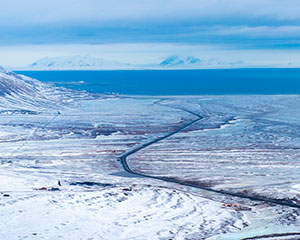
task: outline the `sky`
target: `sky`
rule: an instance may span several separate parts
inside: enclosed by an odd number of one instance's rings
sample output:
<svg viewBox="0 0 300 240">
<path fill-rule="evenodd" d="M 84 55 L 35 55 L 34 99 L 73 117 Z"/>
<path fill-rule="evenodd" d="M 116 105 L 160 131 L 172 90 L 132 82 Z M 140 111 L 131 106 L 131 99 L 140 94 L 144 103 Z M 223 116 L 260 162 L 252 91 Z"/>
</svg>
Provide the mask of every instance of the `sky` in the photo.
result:
<svg viewBox="0 0 300 240">
<path fill-rule="evenodd" d="M 88 55 L 110 59 L 136 63 L 148 63 L 159 60 L 171 55 L 187 56 L 192 55 L 204 59 L 215 58 L 225 61 L 242 61 L 249 66 L 275 67 L 300 66 L 300 4 L 298 0 L 172 0 L 83 0 L 54 0 L 50 1 L 32 0 L 1 1 L 0 28 L 0 65 L 15 68 L 25 66 L 40 58 L 47 56 L 54 57 L 61 56 Z"/>
</svg>

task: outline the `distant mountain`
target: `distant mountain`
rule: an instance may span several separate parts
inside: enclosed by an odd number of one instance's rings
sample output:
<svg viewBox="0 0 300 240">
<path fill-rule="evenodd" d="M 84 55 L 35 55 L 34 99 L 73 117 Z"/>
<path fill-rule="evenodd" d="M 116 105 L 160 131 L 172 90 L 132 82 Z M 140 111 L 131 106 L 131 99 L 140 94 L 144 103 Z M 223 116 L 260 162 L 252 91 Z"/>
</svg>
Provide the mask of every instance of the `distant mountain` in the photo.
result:
<svg viewBox="0 0 300 240">
<path fill-rule="evenodd" d="M 191 69 L 220 68 L 226 68 L 239 67 L 243 65 L 243 61 L 229 62 L 226 63 L 213 58 L 204 60 L 205 59 L 200 59 L 196 57 L 192 56 L 187 57 L 185 58 L 181 58 L 178 56 L 170 56 L 162 61 L 159 65 L 160 67 L 167 68 Z"/>
<path fill-rule="evenodd" d="M 119 62 L 115 61 L 105 61 L 104 59 L 100 58 L 96 58 L 89 56 L 82 56 L 76 55 L 78 56 L 64 57 L 45 57 L 40 59 L 33 63 L 28 67 L 29 69 L 48 70 L 62 70 L 89 69 L 106 69 L 121 68 L 127 66 L 129 66 L 129 64 L 123 64 Z"/>
<path fill-rule="evenodd" d="M 156 62 L 148 63 L 133 64 L 123 63 L 116 61 L 106 60 L 102 58 L 96 58 L 89 56 L 78 56 L 66 57 L 45 57 L 40 59 L 36 61 L 26 68 L 22 68 L 22 70 L 99 70 L 132 69 L 190 69 L 223 68 L 235 68 L 243 66 L 245 64 L 241 61 L 231 62 L 223 62 L 218 60 L 214 58 L 206 59 L 202 59 L 192 56 L 184 57 L 174 56 L 170 56 Z"/>
<path fill-rule="evenodd" d="M 164 60 L 160 63 L 160 66 L 165 67 L 170 67 L 183 66 L 185 64 L 184 60 L 181 59 L 177 56 L 173 56 L 169 57 Z"/>
<path fill-rule="evenodd" d="M 186 63 L 191 65 L 192 63 L 192 65 L 195 64 L 201 64 L 202 61 L 198 58 L 191 56 L 186 58 Z"/>
<path fill-rule="evenodd" d="M 196 65 L 200 65 L 202 61 L 198 58 L 191 56 L 184 59 L 179 58 L 181 57 L 175 56 L 170 56 L 162 61 L 159 65 L 162 67 L 195 67 Z"/>
<path fill-rule="evenodd" d="M 174 68 L 199 68 L 203 65 L 203 61 L 198 58 L 191 56 L 185 58 L 181 58 L 178 56 L 170 56 L 162 61 L 159 65 L 159 66 L 169 68 L 167 67 Z"/>
</svg>

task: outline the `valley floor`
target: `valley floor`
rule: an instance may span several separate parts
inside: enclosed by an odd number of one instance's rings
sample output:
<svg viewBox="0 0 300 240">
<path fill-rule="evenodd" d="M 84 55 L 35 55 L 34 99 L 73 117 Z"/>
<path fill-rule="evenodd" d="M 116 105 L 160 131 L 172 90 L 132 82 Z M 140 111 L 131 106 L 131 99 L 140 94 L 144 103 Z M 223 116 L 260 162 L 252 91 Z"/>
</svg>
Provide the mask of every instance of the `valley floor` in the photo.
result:
<svg viewBox="0 0 300 240">
<path fill-rule="evenodd" d="M 139 173 L 151 176 L 164 177 L 184 182 L 192 182 L 206 188 L 229 191 L 247 196 L 257 196 L 300 205 L 300 182 L 299 178 L 300 162 L 300 96 L 230 96 L 150 97 L 112 96 L 74 101 L 69 105 L 48 109 L 35 107 L 22 109 L 7 105 L 0 108 L 0 144 L 1 149 L 0 182 L 0 239 L 231 239 L 245 239 L 261 235 L 291 233 L 289 237 L 279 235 L 272 238 L 265 237 L 260 239 L 298 239 L 300 232 L 300 209 L 228 196 L 161 180 L 141 177 L 125 172 L 119 160 L 120 155 L 139 146 L 176 130 L 196 119 L 195 113 L 202 116 L 201 120 L 176 134 L 151 145 L 129 156 L 127 160 L 130 168 Z"/>
</svg>

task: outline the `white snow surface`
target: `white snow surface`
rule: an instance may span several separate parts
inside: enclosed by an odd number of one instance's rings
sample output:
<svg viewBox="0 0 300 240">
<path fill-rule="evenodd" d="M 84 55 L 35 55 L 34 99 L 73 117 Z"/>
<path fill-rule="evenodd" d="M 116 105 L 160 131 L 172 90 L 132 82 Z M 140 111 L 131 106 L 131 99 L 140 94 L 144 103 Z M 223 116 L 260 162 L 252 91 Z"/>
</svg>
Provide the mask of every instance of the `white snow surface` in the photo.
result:
<svg viewBox="0 0 300 240">
<path fill-rule="evenodd" d="M 118 158 L 122 153 L 150 140 L 166 134 L 195 119 L 195 116 L 181 109 L 192 111 L 202 115 L 203 119 L 197 124 L 174 136 L 131 156 L 130 164 L 135 164 L 133 168 L 150 174 L 167 176 L 187 178 L 194 180 L 219 180 L 218 184 L 226 180 L 222 187 L 228 187 L 232 182 L 236 184 L 236 189 L 245 190 L 242 184 L 252 178 L 246 189 L 259 192 L 267 188 L 261 175 L 257 176 L 255 170 L 261 171 L 259 167 L 255 168 L 251 172 L 235 170 L 236 162 L 232 156 L 238 157 L 241 162 L 254 146 L 260 151 L 262 146 L 280 147 L 273 156 L 281 156 L 290 150 L 286 161 L 291 164 L 297 160 L 297 149 L 289 150 L 298 146 L 298 136 L 288 129 L 297 127 L 297 97 L 293 96 L 284 97 L 276 96 L 239 99 L 239 97 L 171 97 L 163 99 L 159 97 L 104 97 L 93 99 L 86 95 L 80 95 L 40 83 L 36 80 L 28 78 L 0 69 L 0 83 L 15 85 L 8 90 L 3 86 L 0 98 L 0 145 L 1 149 L 0 162 L 0 239 L 186 239 L 239 239 L 259 234 L 300 229 L 299 211 L 293 209 L 232 198 L 176 184 L 153 179 L 134 176 L 124 172 Z M 269 175 L 276 174 L 281 165 L 280 161 L 277 168 L 264 168 L 271 173 L 265 173 L 273 182 L 266 194 L 295 197 L 299 196 L 299 183 L 297 171 L 287 167 L 279 171 L 283 177 L 278 181 Z M 212 166 L 216 164 L 225 164 L 228 174 L 238 175 L 238 178 L 232 178 Z M 238 207 L 223 206 L 223 203 L 237 203 Z M 280 119 L 280 123 L 269 125 L 273 118 Z M 237 146 L 241 154 L 231 155 Z M 292 101 L 295 106 L 289 110 L 286 108 Z M 248 157 L 246 162 L 256 161 L 258 159 Z M 275 184 L 283 180 L 282 188 Z M 231 139 L 229 134 L 233 134 L 239 138 Z M 269 130 L 267 138 L 264 133 L 265 129 Z M 256 164 L 264 164 L 263 158 Z M 261 181 L 261 185 L 257 186 L 257 179 Z M 202 169 L 207 163 L 210 168 Z M 263 99 L 264 105 L 260 104 Z"/>
<path fill-rule="evenodd" d="M 14 83 L 10 92 L 2 88 L 5 92 L 1 98 L 0 133 L 1 156 L 0 175 L 0 218 L 0 239 L 162 239 L 182 239 L 214 236 L 226 232 L 234 232 L 241 228 L 246 221 L 243 214 L 232 209 L 222 208 L 220 203 L 203 197 L 178 186 L 154 180 L 127 176 L 117 159 L 121 153 L 142 142 L 168 132 L 192 118 L 187 112 L 154 104 L 158 99 L 134 99 L 102 98 L 93 100 L 83 99 L 69 106 L 60 104 L 61 95 L 50 92 L 55 89 L 32 79 L 17 75 L 1 69 L 0 82 L 6 84 Z M 58 104 L 51 104 L 54 97 L 58 98 Z M 27 104 L 19 104 L 26 99 L 28 100 Z"/>
<path fill-rule="evenodd" d="M 0 67 L 0 103 L 1 111 L 7 111 L 8 114 L 10 114 L 12 109 L 19 111 L 24 110 L 24 109 L 34 111 L 38 109 L 41 110 L 45 110 L 61 108 L 65 103 L 70 101 L 70 96 L 71 96 L 77 99 L 80 98 L 86 98 L 88 94 L 82 93 L 76 93 L 67 89 L 57 88 L 53 86 L 50 86 L 34 79 L 8 71 Z"/>
<path fill-rule="evenodd" d="M 13 174 L 2 168 L 1 175 L 2 189 L 6 189 L 6 193 L 12 197 L 1 198 L 0 211 L 1 219 L 5 219 L 0 224 L 0 239 L 7 239 L 139 239 L 185 239 L 189 236 L 211 236 L 221 233 L 225 230 L 232 231 L 241 226 L 243 222 L 240 214 L 232 210 L 221 209 L 219 204 L 195 195 L 161 186 L 145 185 L 142 179 L 124 183 L 119 179 L 115 185 L 107 187 L 96 187 L 88 188 L 64 186 L 64 182 L 60 192 L 35 191 L 34 188 L 46 185 L 50 186 L 54 179 L 49 179 L 49 174 L 43 177 L 31 172 L 25 175 L 19 171 Z M 132 182 L 138 183 L 132 187 Z"/>
</svg>

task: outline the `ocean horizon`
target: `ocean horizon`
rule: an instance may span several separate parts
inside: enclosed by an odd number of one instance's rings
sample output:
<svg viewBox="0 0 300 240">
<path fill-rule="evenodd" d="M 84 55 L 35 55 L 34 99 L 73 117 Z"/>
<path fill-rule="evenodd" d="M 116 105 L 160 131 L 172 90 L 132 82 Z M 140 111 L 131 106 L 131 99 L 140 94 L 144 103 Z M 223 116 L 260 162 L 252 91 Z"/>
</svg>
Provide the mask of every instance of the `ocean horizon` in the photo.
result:
<svg viewBox="0 0 300 240">
<path fill-rule="evenodd" d="M 66 70 L 44 71 L 16 71 L 16 73 L 25 75 L 39 80 L 43 82 L 54 84 L 59 87 L 64 87 L 76 90 L 82 90 L 93 93 L 113 93 L 129 95 L 223 95 L 258 94 L 266 95 L 279 94 L 300 94 L 300 68 L 245 68 L 243 69 L 212 69 L 190 70 Z"/>
</svg>

